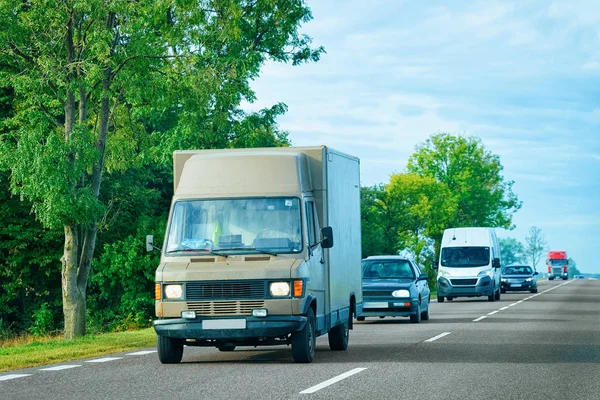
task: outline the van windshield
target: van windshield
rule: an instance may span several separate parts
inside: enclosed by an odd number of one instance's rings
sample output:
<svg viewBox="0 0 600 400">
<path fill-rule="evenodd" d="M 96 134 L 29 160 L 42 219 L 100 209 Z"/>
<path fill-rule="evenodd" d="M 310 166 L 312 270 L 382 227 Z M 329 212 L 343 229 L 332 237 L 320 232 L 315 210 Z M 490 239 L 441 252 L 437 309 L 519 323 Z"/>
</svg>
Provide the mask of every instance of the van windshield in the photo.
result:
<svg viewBox="0 0 600 400">
<path fill-rule="evenodd" d="M 296 253 L 302 251 L 300 202 L 299 198 L 283 197 L 275 198 L 258 198 L 178 201 L 174 205 L 167 238 L 166 253 L 176 256 L 191 253 L 237 254 L 262 252 L 271 254 Z"/>
<path fill-rule="evenodd" d="M 451 267 L 473 267 L 489 265 L 490 261 L 490 247 L 447 247 L 442 249 L 441 256 L 441 265 Z"/>
</svg>

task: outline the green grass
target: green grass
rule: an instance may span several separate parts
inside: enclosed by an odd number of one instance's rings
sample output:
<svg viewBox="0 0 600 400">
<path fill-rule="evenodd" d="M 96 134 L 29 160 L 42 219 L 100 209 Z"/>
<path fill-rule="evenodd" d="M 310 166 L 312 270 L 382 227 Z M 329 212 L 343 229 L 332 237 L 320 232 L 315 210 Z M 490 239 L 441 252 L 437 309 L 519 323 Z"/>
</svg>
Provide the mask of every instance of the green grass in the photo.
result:
<svg viewBox="0 0 600 400">
<path fill-rule="evenodd" d="M 66 341 L 61 337 L 19 340 L 15 340 L 0 344 L 0 372 L 32 367 L 78 359 L 93 357 L 106 354 L 128 351 L 139 348 L 156 346 L 156 335 L 152 327 L 144 330 L 92 335 L 88 335 L 71 341 Z"/>
</svg>

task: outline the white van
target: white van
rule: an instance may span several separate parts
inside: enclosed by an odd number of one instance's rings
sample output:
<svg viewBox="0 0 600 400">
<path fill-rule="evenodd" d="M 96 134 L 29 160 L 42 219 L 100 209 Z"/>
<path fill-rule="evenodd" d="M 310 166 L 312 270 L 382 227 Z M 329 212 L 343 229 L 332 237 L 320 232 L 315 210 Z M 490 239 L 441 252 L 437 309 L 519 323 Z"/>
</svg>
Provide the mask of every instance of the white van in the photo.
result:
<svg viewBox="0 0 600 400">
<path fill-rule="evenodd" d="M 469 227 L 465 228 L 453 228 L 444 230 L 441 246 L 439 264 L 434 264 L 434 268 L 438 269 L 437 282 L 437 299 L 440 304 L 446 299 L 450 301 L 457 297 L 465 297 L 488 296 L 489 301 L 500 300 L 501 286 L 501 265 L 499 244 L 494 228 Z"/>
</svg>

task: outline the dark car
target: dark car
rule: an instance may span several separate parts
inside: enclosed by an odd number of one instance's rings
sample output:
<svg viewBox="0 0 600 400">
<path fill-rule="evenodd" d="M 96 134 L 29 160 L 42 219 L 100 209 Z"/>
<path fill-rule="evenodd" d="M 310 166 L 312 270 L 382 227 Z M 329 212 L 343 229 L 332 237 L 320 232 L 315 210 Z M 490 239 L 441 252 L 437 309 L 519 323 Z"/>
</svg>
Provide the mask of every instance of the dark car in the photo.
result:
<svg viewBox="0 0 600 400">
<path fill-rule="evenodd" d="M 373 256 L 362 260 L 363 281 L 362 285 L 363 301 L 363 312 L 357 316 L 357 321 L 363 321 L 367 317 L 410 317 L 410 321 L 414 323 L 429 319 L 430 291 L 427 279 L 428 275 L 422 272 L 421 268 L 413 260 L 398 256 Z"/>
<path fill-rule="evenodd" d="M 537 293 L 538 289 L 537 286 L 537 278 L 538 272 L 533 270 L 530 266 L 524 265 L 510 265 L 512 266 L 507 266 L 502 270 L 501 285 L 502 294 L 508 291 L 528 291 L 532 293 Z"/>
</svg>

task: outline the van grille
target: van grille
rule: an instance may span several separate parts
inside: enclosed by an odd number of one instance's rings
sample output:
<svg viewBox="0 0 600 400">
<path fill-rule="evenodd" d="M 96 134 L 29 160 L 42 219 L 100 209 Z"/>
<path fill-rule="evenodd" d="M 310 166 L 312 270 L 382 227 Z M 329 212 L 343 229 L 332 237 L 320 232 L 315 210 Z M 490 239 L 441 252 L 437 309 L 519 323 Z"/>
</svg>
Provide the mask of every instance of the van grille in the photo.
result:
<svg viewBox="0 0 600 400">
<path fill-rule="evenodd" d="M 247 316 L 252 315 L 252 310 L 258 308 L 264 308 L 264 301 L 204 301 L 192 302 L 188 301 L 187 306 L 189 310 L 195 310 L 198 315 L 203 316 L 219 316 L 232 315 Z"/>
<path fill-rule="evenodd" d="M 266 285 L 265 281 L 195 281 L 186 283 L 186 300 L 190 301 L 203 300 L 209 300 L 226 299 L 230 300 L 245 299 L 264 299 L 266 295 Z"/>
<path fill-rule="evenodd" d="M 452 286 L 453 285 L 476 285 L 477 283 L 477 278 L 471 278 L 469 279 L 451 279 Z"/>
</svg>

